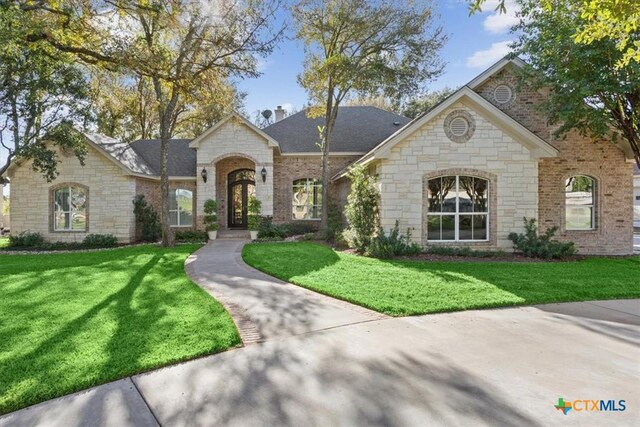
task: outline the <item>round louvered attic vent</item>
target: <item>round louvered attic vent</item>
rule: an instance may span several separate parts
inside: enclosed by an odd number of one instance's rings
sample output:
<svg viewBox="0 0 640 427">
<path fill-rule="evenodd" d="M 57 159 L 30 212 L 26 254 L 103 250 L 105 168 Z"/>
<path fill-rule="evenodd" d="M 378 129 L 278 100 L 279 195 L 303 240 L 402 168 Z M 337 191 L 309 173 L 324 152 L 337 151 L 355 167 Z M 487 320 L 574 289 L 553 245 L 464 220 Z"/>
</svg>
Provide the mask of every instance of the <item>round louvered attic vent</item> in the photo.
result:
<svg viewBox="0 0 640 427">
<path fill-rule="evenodd" d="M 469 128 L 469 124 L 464 117 L 455 117 L 450 123 L 450 128 L 451 134 L 457 137 L 464 136 L 467 132 Z"/>
<path fill-rule="evenodd" d="M 498 104 L 506 104 L 511 101 L 513 96 L 513 92 L 511 88 L 507 85 L 501 84 L 496 87 L 494 91 L 494 98 Z"/>
</svg>

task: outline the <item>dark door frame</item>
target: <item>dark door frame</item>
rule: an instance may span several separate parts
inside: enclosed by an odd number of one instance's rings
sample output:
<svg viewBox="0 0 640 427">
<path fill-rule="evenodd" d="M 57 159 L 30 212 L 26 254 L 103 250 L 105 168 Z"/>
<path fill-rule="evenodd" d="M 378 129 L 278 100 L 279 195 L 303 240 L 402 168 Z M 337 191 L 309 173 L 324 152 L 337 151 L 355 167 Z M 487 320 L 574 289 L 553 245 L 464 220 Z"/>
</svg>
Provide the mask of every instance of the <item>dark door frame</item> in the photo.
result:
<svg viewBox="0 0 640 427">
<path fill-rule="evenodd" d="M 228 228 L 242 229 L 246 229 L 248 225 L 247 216 L 248 218 L 248 186 L 251 185 L 255 186 L 255 180 L 247 179 L 242 179 L 231 181 L 232 175 L 236 174 L 236 173 L 245 171 L 254 174 L 256 173 L 253 169 L 243 169 L 235 170 L 229 173 L 227 179 L 227 195 L 228 217 Z M 237 186 L 241 186 L 241 192 L 242 214 L 240 223 L 234 221 L 234 210 L 233 189 Z"/>
</svg>

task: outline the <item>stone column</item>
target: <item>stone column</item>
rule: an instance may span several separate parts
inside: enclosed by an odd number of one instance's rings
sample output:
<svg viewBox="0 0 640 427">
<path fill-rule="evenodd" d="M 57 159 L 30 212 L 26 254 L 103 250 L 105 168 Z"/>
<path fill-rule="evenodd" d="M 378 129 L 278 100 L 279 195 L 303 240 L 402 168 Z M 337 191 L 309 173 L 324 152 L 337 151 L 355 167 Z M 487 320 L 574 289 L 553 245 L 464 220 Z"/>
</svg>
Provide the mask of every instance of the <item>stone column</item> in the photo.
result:
<svg viewBox="0 0 640 427">
<path fill-rule="evenodd" d="M 204 228 L 203 218 L 204 212 L 204 204 L 206 200 L 211 199 L 216 200 L 216 167 L 212 164 L 198 164 L 197 169 L 196 204 L 197 202 L 196 211 L 197 218 L 195 223 L 200 230 Z M 205 183 L 201 176 L 201 173 L 204 168 L 207 172 L 207 182 Z"/>
<path fill-rule="evenodd" d="M 273 163 L 258 163 L 255 170 L 256 196 L 262 203 L 261 214 L 267 216 L 273 216 L 273 184 L 274 178 L 273 167 Z M 263 183 L 262 172 L 263 167 L 266 171 L 266 178 Z"/>
</svg>

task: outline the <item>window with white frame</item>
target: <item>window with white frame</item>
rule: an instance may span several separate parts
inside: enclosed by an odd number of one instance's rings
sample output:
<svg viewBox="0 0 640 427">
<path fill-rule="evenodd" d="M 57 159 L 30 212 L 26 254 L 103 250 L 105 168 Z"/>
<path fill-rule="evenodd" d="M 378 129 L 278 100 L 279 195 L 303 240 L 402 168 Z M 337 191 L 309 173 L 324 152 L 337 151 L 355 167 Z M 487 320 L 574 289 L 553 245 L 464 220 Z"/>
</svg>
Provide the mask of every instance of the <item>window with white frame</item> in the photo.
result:
<svg viewBox="0 0 640 427">
<path fill-rule="evenodd" d="M 595 190 L 596 184 L 594 179 L 587 176 L 577 175 L 567 179 L 565 185 L 565 228 L 568 230 L 591 230 L 596 228 L 596 217 Z"/>
<path fill-rule="evenodd" d="M 176 227 L 188 227 L 193 225 L 193 195 L 192 191 L 184 189 L 176 189 L 174 190 L 170 190 L 169 197 L 169 211 L 170 225 Z"/>
<path fill-rule="evenodd" d="M 53 218 L 52 225 L 54 231 L 87 231 L 87 214 L 86 210 L 87 200 L 87 191 L 84 187 L 70 185 L 56 188 L 53 192 Z"/>
<path fill-rule="evenodd" d="M 312 178 L 306 178 L 293 181 L 292 208 L 292 220 L 313 220 L 321 218 L 322 202 L 322 185 L 320 180 Z"/>
<path fill-rule="evenodd" d="M 458 242 L 487 241 L 489 237 L 489 180 L 471 176 L 443 176 L 427 180 L 427 241 L 447 241 Z"/>
</svg>

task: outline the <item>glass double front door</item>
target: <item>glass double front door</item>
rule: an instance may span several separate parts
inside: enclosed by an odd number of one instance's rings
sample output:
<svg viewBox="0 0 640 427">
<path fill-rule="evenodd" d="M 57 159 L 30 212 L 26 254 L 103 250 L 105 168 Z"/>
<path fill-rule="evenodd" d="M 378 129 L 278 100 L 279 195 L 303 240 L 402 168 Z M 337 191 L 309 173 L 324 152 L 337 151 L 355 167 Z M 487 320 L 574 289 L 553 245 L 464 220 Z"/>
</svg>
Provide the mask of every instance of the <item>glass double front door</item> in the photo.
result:
<svg viewBox="0 0 640 427">
<path fill-rule="evenodd" d="M 247 228 L 247 211 L 248 201 L 251 196 L 255 196 L 255 191 L 254 170 L 242 169 L 233 172 L 229 174 L 228 185 L 228 198 L 229 202 L 228 219 L 228 224 L 229 228 Z"/>
</svg>

